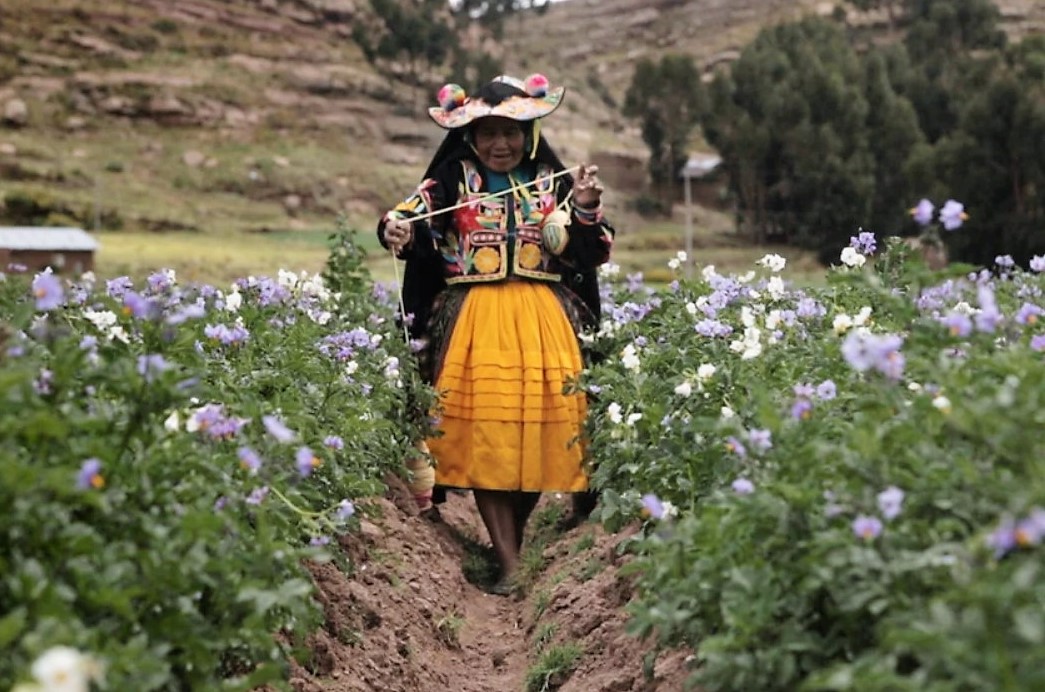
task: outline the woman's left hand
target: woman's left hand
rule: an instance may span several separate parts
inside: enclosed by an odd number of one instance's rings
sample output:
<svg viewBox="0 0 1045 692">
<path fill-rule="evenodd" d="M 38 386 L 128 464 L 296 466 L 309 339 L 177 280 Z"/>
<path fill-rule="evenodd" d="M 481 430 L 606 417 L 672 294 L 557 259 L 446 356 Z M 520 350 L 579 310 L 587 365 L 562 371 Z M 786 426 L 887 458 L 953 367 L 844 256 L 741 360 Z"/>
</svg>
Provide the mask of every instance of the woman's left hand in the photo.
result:
<svg viewBox="0 0 1045 692">
<path fill-rule="evenodd" d="M 600 204 L 603 187 L 597 176 L 598 166 L 592 165 L 581 165 L 574 186 L 574 202 L 577 206 L 585 208 L 594 208 Z"/>
</svg>

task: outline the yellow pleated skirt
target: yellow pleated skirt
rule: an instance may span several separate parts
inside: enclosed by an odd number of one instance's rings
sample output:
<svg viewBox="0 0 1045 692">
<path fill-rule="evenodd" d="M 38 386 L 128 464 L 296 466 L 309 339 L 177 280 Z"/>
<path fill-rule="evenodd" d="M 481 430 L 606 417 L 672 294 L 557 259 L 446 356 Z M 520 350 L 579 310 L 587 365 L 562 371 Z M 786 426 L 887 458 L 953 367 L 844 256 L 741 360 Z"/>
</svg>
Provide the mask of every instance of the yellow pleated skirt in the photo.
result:
<svg viewBox="0 0 1045 692">
<path fill-rule="evenodd" d="M 583 468 L 584 445 L 579 442 L 588 407 L 583 393 L 564 394 L 564 386 L 583 369 L 577 338 L 561 305 L 549 286 L 538 282 L 512 281 L 493 284 L 479 284 L 469 289 L 454 327 L 435 386 L 441 397 L 437 428 L 442 434 L 426 441 L 436 461 L 436 484 L 452 487 L 477 489 L 575 492 L 587 490 L 587 478 Z"/>
</svg>

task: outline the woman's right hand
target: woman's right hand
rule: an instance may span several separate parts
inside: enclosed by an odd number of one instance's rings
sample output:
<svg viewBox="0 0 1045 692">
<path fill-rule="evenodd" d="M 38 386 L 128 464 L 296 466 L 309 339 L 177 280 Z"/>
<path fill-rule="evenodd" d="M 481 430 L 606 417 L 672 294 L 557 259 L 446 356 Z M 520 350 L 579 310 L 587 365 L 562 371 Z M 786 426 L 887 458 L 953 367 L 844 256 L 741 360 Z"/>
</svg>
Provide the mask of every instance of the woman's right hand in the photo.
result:
<svg viewBox="0 0 1045 692">
<path fill-rule="evenodd" d="M 397 254 L 413 240 L 413 231 L 412 224 L 409 219 L 401 218 L 397 218 L 390 215 L 386 217 L 384 231 L 384 238 L 389 247 Z"/>
</svg>

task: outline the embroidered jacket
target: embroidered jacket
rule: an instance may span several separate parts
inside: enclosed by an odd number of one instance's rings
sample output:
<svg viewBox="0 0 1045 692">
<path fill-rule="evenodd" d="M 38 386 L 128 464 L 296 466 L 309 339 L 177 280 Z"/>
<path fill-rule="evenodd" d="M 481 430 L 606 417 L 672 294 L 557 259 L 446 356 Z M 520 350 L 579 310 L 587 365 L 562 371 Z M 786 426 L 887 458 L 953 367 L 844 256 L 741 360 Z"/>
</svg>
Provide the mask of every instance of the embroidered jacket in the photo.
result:
<svg viewBox="0 0 1045 692">
<path fill-rule="evenodd" d="M 463 203 L 464 207 L 414 224 L 414 240 L 398 254 L 407 264 L 402 296 L 407 310 L 416 316 L 411 331 L 416 336 L 422 331 L 432 299 L 446 285 L 504 281 L 513 276 L 538 281 L 561 282 L 580 296 L 595 316 L 599 315 L 599 298 L 595 268 L 608 261 L 615 231 L 602 217 L 601 210 L 588 210 L 570 207 L 570 222 L 566 229 L 569 239 L 559 256 L 551 254 L 542 244 L 541 222 L 566 196 L 570 186 L 562 178 L 552 179 L 552 166 L 538 162 L 531 187 L 488 200 L 480 199 L 490 194 L 477 162 L 467 159 L 449 160 L 436 169 L 432 177 L 424 180 L 413 194 L 393 209 L 405 219 Z M 383 222 L 378 227 L 379 238 L 384 245 Z M 514 223 L 509 224 L 509 210 Z"/>
<path fill-rule="evenodd" d="M 447 284 L 500 281 L 512 276 L 547 281 L 560 281 L 562 272 L 581 259 L 587 260 L 584 264 L 600 264 L 608 259 L 612 233 L 601 225 L 599 216 L 582 210 L 573 216 L 567 234 L 599 235 L 603 248 L 596 256 L 583 258 L 571 257 L 568 243 L 561 259 L 551 254 L 542 244 L 541 221 L 554 210 L 561 198 L 551 166 L 538 163 L 532 185 L 488 200 L 487 186 L 476 163 L 466 159 L 453 162 L 422 183 L 414 194 L 396 207 L 395 211 L 408 217 L 459 204 L 468 205 L 431 220 L 429 225 L 431 249 L 442 258 L 444 278 Z M 415 246 L 404 253 L 405 258 L 427 253 L 428 248 L 419 247 L 419 240 L 425 236 L 424 229 L 415 228 Z M 520 182 L 510 177 L 513 186 Z"/>
</svg>

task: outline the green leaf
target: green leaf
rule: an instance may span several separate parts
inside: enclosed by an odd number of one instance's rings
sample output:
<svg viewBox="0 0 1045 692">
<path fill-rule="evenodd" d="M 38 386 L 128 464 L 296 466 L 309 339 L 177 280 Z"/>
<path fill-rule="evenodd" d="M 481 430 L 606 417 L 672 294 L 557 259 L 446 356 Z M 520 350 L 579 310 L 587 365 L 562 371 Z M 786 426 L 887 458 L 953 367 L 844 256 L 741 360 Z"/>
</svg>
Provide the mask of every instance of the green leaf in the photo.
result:
<svg viewBox="0 0 1045 692">
<path fill-rule="evenodd" d="M 0 648 L 7 647 L 15 641 L 24 630 L 28 621 L 28 609 L 21 605 L 0 619 Z"/>
</svg>

